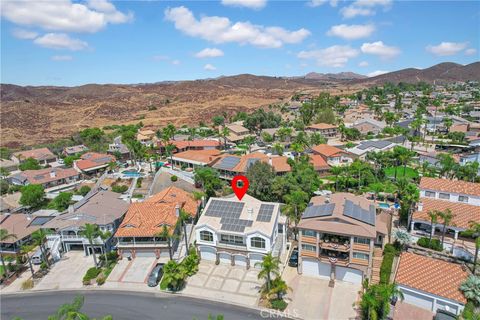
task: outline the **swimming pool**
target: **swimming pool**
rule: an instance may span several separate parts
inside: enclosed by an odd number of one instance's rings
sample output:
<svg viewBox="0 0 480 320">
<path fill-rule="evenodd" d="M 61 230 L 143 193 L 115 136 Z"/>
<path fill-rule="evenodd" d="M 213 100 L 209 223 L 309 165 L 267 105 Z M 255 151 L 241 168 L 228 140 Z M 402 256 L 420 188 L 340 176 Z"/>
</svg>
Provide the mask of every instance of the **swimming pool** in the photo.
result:
<svg viewBox="0 0 480 320">
<path fill-rule="evenodd" d="M 391 206 L 387 203 L 380 203 L 379 202 L 378 207 L 384 209 L 389 209 L 390 207 Z"/>
<path fill-rule="evenodd" d="M 121 173 L 126 177 L 133 178 L 137 177 L 141 177 L 142 175 L 142 174 L 135 170 L 126 170 Z"/>
</svg>

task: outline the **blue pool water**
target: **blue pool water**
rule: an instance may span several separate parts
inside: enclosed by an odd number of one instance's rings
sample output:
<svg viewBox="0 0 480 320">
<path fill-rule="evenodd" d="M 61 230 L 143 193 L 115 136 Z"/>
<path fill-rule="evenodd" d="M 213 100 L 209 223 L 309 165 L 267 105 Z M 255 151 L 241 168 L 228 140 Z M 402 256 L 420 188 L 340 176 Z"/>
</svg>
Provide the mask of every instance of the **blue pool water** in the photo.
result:
<svg viewBox="0 0 480 320">
<path fill-rule="evenodd" d="M 141 175 L 138 171 L 134 170 L 125 170 L 127 171 L 123 171 L 122 173 L 124 176 L 133 178 L 136 177 L 140 177 Z"/>
<path fill-rule="evenodd" d="M 379 203 L 378 206 L 383 209 L 387 209 L 391 207 L 390 206 L 388 203 Z"/>
</svg>

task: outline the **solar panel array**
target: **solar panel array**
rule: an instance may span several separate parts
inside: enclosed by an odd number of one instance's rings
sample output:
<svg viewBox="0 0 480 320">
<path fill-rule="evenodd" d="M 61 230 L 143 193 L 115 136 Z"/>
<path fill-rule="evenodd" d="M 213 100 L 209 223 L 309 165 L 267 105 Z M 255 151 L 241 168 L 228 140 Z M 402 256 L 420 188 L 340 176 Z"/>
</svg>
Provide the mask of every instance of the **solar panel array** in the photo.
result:
<svg viewBox="0 0 480 320">
<path fill-rule="evenodd" d="M 36 217 L 31 221 L 30 226 L 39 226 L 43 225 L 55 217 Z"/>
<path fill-rule="evenodd" d="M 307 218 L 318 217 L 329 216 L 333 214 L 333 211 L 335 207 L 335 203 L 330 203 L 326 204 L 309 206 L 305 211 L 302 216 L 302 218 Z"/>
<path fill-rule="evenodd" d="M 363 142 L 356 148 L 363 150 L 367 149 L 371 147 L 376 147 L 374 148 L 382 149 L 390 145 L 391 143 L 390 141 L 380 140 L 378 141 L 369 141 Z"/>
<path fill-rule="evenodd" d="M 273 214 L 274 206 L 275 205 L 267 204 L 261 204 L 257 217 L 256 221 L 265 222 L 270 222 L 271 219 Z"/>
<path fill-rule="evenodd" d="M 244 232 L 245 227 L 251 227 L 254 221 L 248 220 L 240 219 L 240 216 L 245 204 L 241 202 L 226 201 L 218 200 L 212 200 L 205 213 L 205 216 L 220 217 L 221 230 L 237 232 Z"/>
<path fill-rule="evenodd" d="M 376 215 L 375 206 L 371 205 L 369 206 L 369 210 L 366 210 L 355 204 L 351 201 L 350 200 L 346 200 L 345 202 L 343 215 L 363 222 L 369 224 L 373 226 L 375 226 L 375 221 Z"/>
<path fill-rule="evenodd" d="M 219 161 L 218 163 L 214 165 L 215 168 L 227 170 L 232 169 L 240 162 L 240 158 L 231 156 L 227 156 Z"/>
</svg>

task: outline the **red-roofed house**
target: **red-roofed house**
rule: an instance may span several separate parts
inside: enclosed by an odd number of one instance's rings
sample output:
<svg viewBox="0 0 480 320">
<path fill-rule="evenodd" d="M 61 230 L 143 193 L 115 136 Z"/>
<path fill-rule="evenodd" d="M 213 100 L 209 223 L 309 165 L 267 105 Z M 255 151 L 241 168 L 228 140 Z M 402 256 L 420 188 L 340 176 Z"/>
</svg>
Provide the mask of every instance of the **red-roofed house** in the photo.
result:
<svg viewBox="0 0 480 320">
<path fill-rule="evenodd" d="M 334 138 L 338 136 L 338 126 L 330 124 L 324 123 L 317 123 L 306 127 L 306 131 L 319 133 L 323 136 L 327 138 Z"/>
<path fill-rule="evenodd" d="M 74 162 L 74 168 L 81 172 L 89 174 L 93 174 L 105 169 L 111 162 L 115 162 L 116 158 L 112 155 L 105 154 L 92 152 L 89 152 L 82 155 L 80 159 Z"/>
<path fill-rule="evenodd" d="M 13 153 L 12 156 L 12 160 L 17 163 L 23 163 L 26 159 L 31 158 L 32 158 L 38 161 L 40 165 L 46 165 L 49 163 L 54 162 L 58 159 L 57 158 L 48 148 L 38 148 L 40 149 L 35 149 L 22 151 Z"/>
<path fill-rule="evenodd" d="M 345 165 L 353 162 L 356 156 L 346 151 L 336 147 L 325 144 L 322 144 L 312 147 L 313 154 L 319 155 L 331 166 L 336 166 Z"/>
<path fill-rule="evenodd" d="M 467 301 L 459 288 L 469 275 L 467 268 L 462 265 L 445 261 L 408 252 L 404 252 L 400 257 L 400 260 L 395 277 L 395 281 L 404 296 L 404 303 L 410 304 L 434 312 L 438 310 L 446 310 L 459 316 Z"/>
<path fill-rule="evenodd" d="M 172 140 L 168 143 L 174 145 L 175 149 L 174 153 L 176 153 L 191 150 L 205 150 L 220 149 L 221 145 L 220 141 L 214 140 L 184 140 L 182 141 Z M 160 154 L 165 152 L 164 142 L 157 142 L 159 149 Z"/>
<path fill-rule="evenodd" d="M 49 188 L 60 185 L 65 184 L 71 183 L 76 181 L 80 178 L 80 174 L 73 168 L 68 168 L 66 169 L 58 167 L 56 168 L 49 168 L 37 170 L 26 170 L 12 176 L 8 178 L 12 184 L 19 185 L 37 184 L 41 185 L 45 188 Z"/>
</svg>

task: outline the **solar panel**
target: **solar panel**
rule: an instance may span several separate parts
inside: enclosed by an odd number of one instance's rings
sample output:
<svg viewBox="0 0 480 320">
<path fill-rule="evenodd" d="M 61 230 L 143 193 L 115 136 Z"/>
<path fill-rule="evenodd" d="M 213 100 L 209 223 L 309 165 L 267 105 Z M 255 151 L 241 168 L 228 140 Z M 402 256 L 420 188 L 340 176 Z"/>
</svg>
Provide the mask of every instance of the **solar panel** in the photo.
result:
<svg viewBox="0 0 480 320">
<path fill-rule="evenodd" d="M 391 142 L 383 140 L 378 140 L 380 141 L 366 141 L 361 143 L 358 147 L 358 149 L 364 150 L 370 148 L 370 147 L 374 147 L 380 149 L 382 149 L 386 147 L 391 144 Z"/>
<path fill-rule="evenodd" d="M 346 200 L 345 202 L 343 215 L 368 224 L 375 226 L 375 222 L 376 214 L 375 207 L 374 205 L 370 205 L 368 210 L 363 209 L 363 208 L 349 200 Z"/>
<path fill-rule="evenodd" d="M 260 160 L 257 158 L 250 158 L 252 159 L 248 159 L 246 164 L 246 168 L 244 169 L 247 169 L 252 165 L 258 161 Z"/>
<path fill-rule="evenodd" d="M 43 225 L 55 217 L 35 217 L 30 224 L 30 226 L 34 226 Z"/>
<path fill-rule="evenodd" d="M 228 156 L 219 161 L 214 167 L 220 169 L 226 169 L 224 170 L 232 169 L 240 162 L 240 158 L 236 157 Z"/>
<path fill-rule="evenodd" d="M 245 227 L 251 227 L 254 222 L 250 220 L 240 219 L 240 216 L 243 210 L 245 204 L 241 202 L 228 201 L 218 200 L 212 200 L 207 208 L 207 210 L 204 214 L 207 216 L 217 217 L 220 218 L 221 230 L 236 232 L 244 232 Z"/>
<path fill-rule="evenodd" d="M 274 207 L 274 205 L 268 204 L 261 204 L 257 217 L 256 221 L 267 222 L 269 222 L 271 219 L 273 213 Z"/>
<path fill-rule="evenodd" d="M 327 203 L 329 204 L 318 205 L 314 205 L 307 207 L 307 208 L 304 213 L 303 212 L 302 218 L 309 218 L 316 217 L 331 216 L 335 207 L 335 203 Z"/>
<path fill-rule="evenodd" d="M 241 233 L 244 232 L 245 228 L 245 226 L 234 224 L 222 224 L 221 229 L 222 230 L 226 231 L 239 232 Z"/>
</svg>

